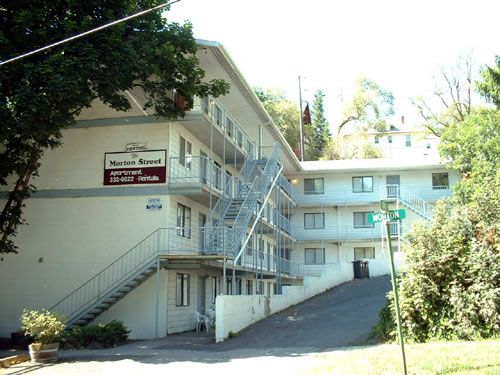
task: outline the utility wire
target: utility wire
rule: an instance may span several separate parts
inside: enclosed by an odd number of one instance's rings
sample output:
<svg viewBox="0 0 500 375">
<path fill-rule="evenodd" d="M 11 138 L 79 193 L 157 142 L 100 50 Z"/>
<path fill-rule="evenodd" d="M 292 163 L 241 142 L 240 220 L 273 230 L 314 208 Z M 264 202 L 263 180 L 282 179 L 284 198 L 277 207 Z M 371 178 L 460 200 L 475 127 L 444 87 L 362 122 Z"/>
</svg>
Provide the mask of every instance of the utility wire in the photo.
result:
<svg viewBox="0 0 500 375">
<path fill-rule="evenodd" d="M 82 37 L 87 35 L 115 25 L 143 15 L 148 13 L 168 6 L 180 1 L 182 0 L 172 0 L 174 1 L 167 2 L 154 7 L 137 13 L 118 20 L 112 22 L 98 27 L 82 33 L 43 47 L 10 59 L 0 62 L 0 66 L 4 65 L 8 63 L 16 61 L 26 57 L 68 42 Z"/>
</svg>

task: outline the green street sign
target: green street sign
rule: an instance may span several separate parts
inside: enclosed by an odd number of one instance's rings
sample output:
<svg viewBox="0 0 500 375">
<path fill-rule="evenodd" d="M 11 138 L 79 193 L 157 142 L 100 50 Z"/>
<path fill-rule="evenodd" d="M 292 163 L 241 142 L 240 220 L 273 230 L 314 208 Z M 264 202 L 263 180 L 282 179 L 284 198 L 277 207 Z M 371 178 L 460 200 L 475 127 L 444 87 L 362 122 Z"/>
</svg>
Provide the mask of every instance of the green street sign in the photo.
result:
<svg viewBox="0 0 500 375">
<path fill-rule="evenodd" d="M 385 221 L 394 221 L 406 218 L 406 212 L 403 208 L 398 210 L 392 210 L 384 212 L 376 212 L 368 214 L 368 223 L 373 224 L 373 223 L 377 223 Z"/>
</svg>

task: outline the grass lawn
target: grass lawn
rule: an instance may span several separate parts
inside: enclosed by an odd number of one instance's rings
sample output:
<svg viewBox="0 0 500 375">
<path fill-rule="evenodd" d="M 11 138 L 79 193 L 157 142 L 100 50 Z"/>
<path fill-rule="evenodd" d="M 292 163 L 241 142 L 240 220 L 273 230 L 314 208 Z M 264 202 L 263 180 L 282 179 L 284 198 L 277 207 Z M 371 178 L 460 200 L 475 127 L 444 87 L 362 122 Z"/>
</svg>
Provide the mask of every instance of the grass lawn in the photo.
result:
<svg viewBox="0 0 500 375">
<path fill-rule="evenodd" d="M 422 344 L 405 345 L 408 374 L 420 375 L 425 374 L 500 374 L 500 339 L 474 342 L 441 342 Z M 403 374 L 400 345 L 380 345 L 371 347 L 349 349 L 327 353 L 318 354 L 317 356 L 322 362 L 318 366 L 307 371 L 307 375 L 334 374 Z"/>
</svg>

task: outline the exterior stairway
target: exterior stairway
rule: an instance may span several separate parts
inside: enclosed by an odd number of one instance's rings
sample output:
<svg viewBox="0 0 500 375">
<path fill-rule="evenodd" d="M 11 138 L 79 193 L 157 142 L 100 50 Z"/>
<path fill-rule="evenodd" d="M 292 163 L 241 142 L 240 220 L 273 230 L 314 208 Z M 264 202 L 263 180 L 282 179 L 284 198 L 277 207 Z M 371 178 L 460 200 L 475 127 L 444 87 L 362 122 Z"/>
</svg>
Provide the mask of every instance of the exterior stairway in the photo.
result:
<svg viewBox="0 0 500 375">
<path fill-rule="evenodd" d="M 399 199 L 399 202 L 409 209 L 417 214 L 421 217 L 428 221 L 432 221 L 433 206 L 417 195 L 407 190 L 399 185 L 381 185 L 380 190 L 380 199 Z"/>
<path fill-rule="evenodd" d="M 156 273 L 159 264 L 158 255 L 158 245 L 161 234 L 161 230 L 157 230 L 151 234 L 115 261 L 88 280 L 75 290 L 49 309 L 67 316 L 67 327 L 83 326 L 89 323 Z"/>
<path fill-rule="evenodd" d="M 276 142 L 269 157 L 257 160 L 253 160 L 247 159 L 244 164 L 237 179 L 238 185 L 237 193 L 235 197 L 228 197 L 224 196 L 220 198 L 210 215 L 208 222 L 216 219 L 216 225 L 212 228 L 207 230 L 204 253 L 211 254 L 216 253 L 221 254 L 222 252 L 235 256 L 244 249 L 240 245 L 245 236 L 252 217 L 258 218 L 258 211 L 259 203 L 263 203 L 270 191 L 280 172 L 279 163 L 278 161 L 281 150 Z"/>
</svg>

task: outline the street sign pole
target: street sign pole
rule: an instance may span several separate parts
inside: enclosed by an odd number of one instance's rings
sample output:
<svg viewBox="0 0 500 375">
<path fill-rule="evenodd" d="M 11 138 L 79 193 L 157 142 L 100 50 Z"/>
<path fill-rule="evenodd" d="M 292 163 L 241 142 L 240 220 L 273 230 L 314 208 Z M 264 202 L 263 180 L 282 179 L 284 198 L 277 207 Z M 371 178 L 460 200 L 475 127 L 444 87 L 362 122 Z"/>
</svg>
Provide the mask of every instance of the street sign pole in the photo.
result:
<svg viewBox="0 0 500 375">
<path fill-rule="evenodd" d="M 407 370 L 405 354 L 403 336 L 401 322 L 400 310 L 398 294 L 397 286 L 396 281 L 396 277 L 391 239 L 390 230 L 390 220 L 385 220 L 386 231 L 389 251 L 391 270 L 392 283 L 396 310 L 397 320 L 397 324 L 401 349 L 404 369 L 404 374 L 407 375 Z M 383 211 L 385 211 L 387 206 L 383 206 L 381 201 L 381 206 Z"/>
</svg>

